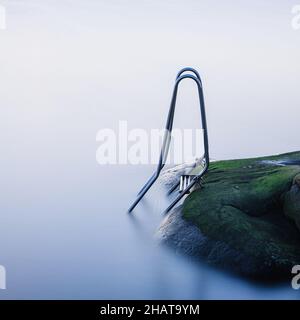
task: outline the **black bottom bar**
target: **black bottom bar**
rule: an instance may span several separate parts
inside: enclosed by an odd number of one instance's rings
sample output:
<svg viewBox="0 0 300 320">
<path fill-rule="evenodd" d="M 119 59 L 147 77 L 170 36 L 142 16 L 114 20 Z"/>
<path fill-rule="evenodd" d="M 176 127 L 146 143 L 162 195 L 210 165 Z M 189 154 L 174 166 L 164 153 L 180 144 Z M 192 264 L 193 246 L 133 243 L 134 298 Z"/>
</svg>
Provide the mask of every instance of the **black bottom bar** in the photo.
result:
<svg viewBox="0 0 300 320">
<path fill-rule="evenodd" d="M 272 312 L 277 314 L 283 311 L 291 314 L 292 311 L 297 311 L 299 305 L 298 301 L 197 301 L 180 300 L 172 301 L 166 301 L 162 300 L 158 301 L 131 301 L 117 300 L 113 301 L 109 300 L 105 301 L 81 301 L 75 300 L 69 301 L 27 301 L 21 300 L 19 301 L 0 301 L 1 319 L 44 319 L 44 317 L 51 319 L 82 319 L 86 320 L 93 319 L 135 319 L 143 317 L 155 319 L 176 318 L 180 319 L 182 318 L 205 319 L 208 314 L 210 319 L 213 316 L 221 316 L 223 318 L 227 315 L 231 316 L 236 314 L 242 319 L 245 312 L 248 316 L 257 318 L 257 312 L 261 313 L 265 307 L 269 317 Z"/>
</svg>

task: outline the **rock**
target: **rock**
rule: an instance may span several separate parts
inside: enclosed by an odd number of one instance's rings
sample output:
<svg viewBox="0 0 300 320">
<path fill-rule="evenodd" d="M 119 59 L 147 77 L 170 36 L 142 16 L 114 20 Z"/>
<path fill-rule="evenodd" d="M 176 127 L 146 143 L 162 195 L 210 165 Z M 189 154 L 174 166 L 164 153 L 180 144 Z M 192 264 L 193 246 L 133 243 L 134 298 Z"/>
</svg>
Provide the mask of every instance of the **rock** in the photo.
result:
<svg viewBox="0 0 300 320">
<path fill-rule="evenodd" d="M 185 200 L 182 207 L 172 212 L 166 219 L 158 230 L 158 236 L 161 242 L 170 246 L 179 252 L 205 260 L 209 263 L 222 267 L 241 274 L 257 278 L 290 277 L 292 267 L 296 264 L 300 264 L 300 232 L 296 227 L 300 228 L 300 191 L 299 187 L 300 171 L 300 152 L 262 158 L 222 161 L 212 163 L 208 172 L 204 178 L 203 187 L 192 192 Z"/>
<path fill-rule="evenodd" d="M 300 175 L 297 175 L 294 179 L 293 184 L 288 192 L 285 194 L 284 199 L 284 203 L 283 210 L 287 217 L 288 217 L 293 220 L 296 224 L 299 230 L 300 230 Z"/>
<path fill-rule="evenodd" d="M 195 161 L 190 163 L 181 164 L 171 168 L 164 170 L 161 175 L 159 181 L 169 187 L 173 185 L 177 182 L 179 181 L 181 175 L 187 174 L 189 172 L 194 168 L 195 168 L 195 163 L 196 163 L 202 160 L 200 159 L 195 159 Z"/>
<path fill-rule="evenodd" d="M 300 175 L 297 175 L 294 180 L 294 183 L 298 185 L 299 188 L 300 186 Z"/>
</svg>

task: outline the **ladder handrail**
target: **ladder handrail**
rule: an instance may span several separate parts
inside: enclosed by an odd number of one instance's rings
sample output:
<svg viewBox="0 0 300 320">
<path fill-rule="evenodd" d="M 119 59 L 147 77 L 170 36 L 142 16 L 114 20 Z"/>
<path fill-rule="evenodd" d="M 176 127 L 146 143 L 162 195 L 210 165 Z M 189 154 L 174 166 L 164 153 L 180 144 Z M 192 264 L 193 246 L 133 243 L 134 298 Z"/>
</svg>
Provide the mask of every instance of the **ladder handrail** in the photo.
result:
<svg viewBox="0 0 300 320">
<path fill-rule="evenodd" d="M 182 69 L 177 73 L 176 79 L 178 79 L 183 73 L 188 72 L 195 73 L 193 74 L 197 77 L 201 84 L 202 84 L 201 78 L 199 73 L 198 72 L 198 71 L 193 68 L 189 67 L 186 67 Z"/>
<path fill-rule="evenodd" d="M 204 148 L 204 155 L 205 163 L 203 171 L 198 175 L 193 178 L 191 183 L 187 187 L 172 203 L 167 209 L 168 212 L 196 183 L 205 174 L 208 169 L 209 165 L 209 149 L 207 127 L 203 89 L 201 79 L 199 73 L 195 69 L 187 67 L 179 71 L 176 78 L 175 85 L 173 90 L 172 97 L 167 119 L 163 141 L 163 145 L 160 154 L 158 165 L 156 170 L 151 177 L 138 194 L 137 198 L 131 206 L 128 211 L 131 212 L 144 196 L 154 183 L 157 179 L 161 171 L 165 164 L 169 150 L 172 128 L 173 130 L 173 123 L 178 91 L 179 84 L 185 79 L 191 79 L 196 82 L 200 107 L 202 130 L 203 130 Z M 189 74 L 181 75 L 186 72 L 191 72 L 195 75 Z"/>
<path fill-rule="evenodd" d="M 197 85 L 199 98 L 202 128 L 204 132 L 204 158 L 208 163 L 209 161 L 209 149 L 208 140 L 207 125 L 205 107 L 204 97 L 202 84 L 198 77 L 196 77 L 190 74 L 186 74 L 186 75 L 179 76 L 176 80 L 173 92 L 171 105 L 169 114 L 171 113 L 174 118 L 176 102 L 178 90 L 178 87 L 181 81 L 185 79 L 191 79 L 195 81 Z M 172 131 L 173 119 L 172 117 L 172 119 L 172 123 L 170 127 Z M 171 109 L 172 107 L 173 109 L 172 111 Z"/>
</svg>

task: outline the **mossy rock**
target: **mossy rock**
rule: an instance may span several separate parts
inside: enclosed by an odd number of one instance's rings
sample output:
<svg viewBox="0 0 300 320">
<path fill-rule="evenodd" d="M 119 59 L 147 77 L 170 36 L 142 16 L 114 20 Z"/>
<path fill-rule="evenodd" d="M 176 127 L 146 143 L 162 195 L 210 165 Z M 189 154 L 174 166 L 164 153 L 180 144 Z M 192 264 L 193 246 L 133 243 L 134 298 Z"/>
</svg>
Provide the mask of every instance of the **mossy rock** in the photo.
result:
<svg viewBox="0 0 300 320">
<path fill-rule="evenodd" d="M 256 277 L 280 276 L 281 277 L 290 276 L 292 266 L 300 263 L 300 151 L 277 156 L 249 159 L 212 162 L 208 172 L 204 178 L 201 188 L 193 191 L 185 200 L 182 209 L 182 215 L 184 220 L 197 227 L 199 231 L 209 242 L 209 249 L 203 247 L 203 243 L 198 249 L 198 255 L 207 258 L 211 255 L 211 251 L 216 249 L 212 243 L 219 247 L 222 243 L 222 250 L 212 259 L 214 263 L 241 273 Z"/>
<path fill-rule="evenodd" d="M 284 203 L 283 210 L 286 215 L 286 216 L 295 221 L 296 225 L 300 231 L 300 174 L 294 178 L 293 184 L 289 191 L 285 194 L 284 199 Z"/>
</svg>

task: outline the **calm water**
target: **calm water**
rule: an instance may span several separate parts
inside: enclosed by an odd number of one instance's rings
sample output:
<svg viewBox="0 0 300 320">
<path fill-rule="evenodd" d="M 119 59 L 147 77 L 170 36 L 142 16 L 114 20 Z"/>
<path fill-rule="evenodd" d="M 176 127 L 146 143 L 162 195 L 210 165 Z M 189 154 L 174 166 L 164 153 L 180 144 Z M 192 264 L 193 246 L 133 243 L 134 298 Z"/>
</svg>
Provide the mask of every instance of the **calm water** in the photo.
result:
<svg viewBox="0 0 300 320">
<path fill-rule="evenodd" d="M 100 167 L 95 158 L 97 148 L 96 133 L 101 128 L 117 128 L 119 120 L 127 120 L 130 128 L 159 128 L 164 124 L 175 74 L 181 66 L 192 65 L 200 69 L 204 79 L 212 157 L 218 159 L 253 156 L 283 152 L 300 149 L 298 138 L 299 108 L 299 75 L 300 33 L 290 28 L 290 10 L 293 2 L 266 1 L 264 5 L 255 1 L 247 8 L 228 2 L 226 6 L 209 1 L 187 1 L 183 4 L 179 1 L 20 1 L 1 1 L 7 8 L 7 29 L 0 31 L 0 95 L 1 99 L 0 136 L 1 145 L 0 262 L 7 269 L 7 290 L 0 291 L 0 298 L 92 298 L 182 298 L 208 299 L 215 298 L 299 298 L 299 293 L 291 289 L 289 283 L 272 287 L 260 286 L 190 261 L 156 245 L 152 237 L 162 219 L 161 211 L 166 201 L 157 186 L 130 217 L 126 211 L 136 192 L 153 170 L 150 166 L 116 165 Z M 178 127 L 198 127 L 193 87 L 185 84 L 180 95 L 176 123 Z M 181 17 L 181 12 L 190 8 L 190 15 Z"/>
</svg>

